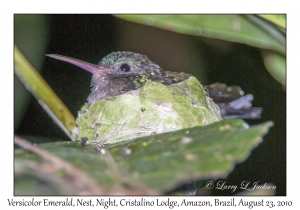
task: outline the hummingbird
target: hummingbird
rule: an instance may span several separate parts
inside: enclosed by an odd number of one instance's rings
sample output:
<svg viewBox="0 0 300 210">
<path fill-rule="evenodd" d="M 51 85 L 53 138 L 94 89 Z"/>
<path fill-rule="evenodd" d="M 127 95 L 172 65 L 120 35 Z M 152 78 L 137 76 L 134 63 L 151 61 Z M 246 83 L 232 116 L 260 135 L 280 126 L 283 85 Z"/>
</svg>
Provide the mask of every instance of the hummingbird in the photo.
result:
<svg viewBox="0 0 300 210">
<path fill-rule="evenodd" d="M 47 54 L 47 56 L 56 59 L 73 64 L 93 74 L 91 85 L 91 92 L 87 99 L 88 103 L 92 103 L 112 96 L 117 96 L 127 92 L 141 88 L 145 82 L 149 80 L 161 83 L 165 85 L 169 85 L 181 82 L 187 79 L 192 75 L 188 73 L 167 71 L 163 70 L 160 66 L 153 62 L 145 55 L 128 51 L 117 52 L 113 52 L 104 57 L 97 65 L 69 57 L 55 54 Z M 204 86 L 206 93 L 219 107 L 223 118 L 235 118 L 254 119 L 260 117 L 262 109 L 258 107 L 252 107 L 251 101 L 253 100 L 253 95 L 249 94 L 245 95 L 241 88 L 237 86 L 231 86 L 229 87 L 221 83 L 215 83 L 211 85 Z"/>
</svg>

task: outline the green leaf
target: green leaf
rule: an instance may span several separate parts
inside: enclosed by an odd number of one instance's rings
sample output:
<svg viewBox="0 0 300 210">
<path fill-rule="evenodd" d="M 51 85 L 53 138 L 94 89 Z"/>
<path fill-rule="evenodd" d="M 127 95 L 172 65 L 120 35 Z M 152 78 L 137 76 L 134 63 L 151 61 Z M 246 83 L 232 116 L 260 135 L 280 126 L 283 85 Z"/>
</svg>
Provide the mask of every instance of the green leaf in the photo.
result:
<svg viewBox="0 0 300 210">
<path fill-rule="evenodd" d="M 257 16 L 259 16 L 271 22 L 284 29 L 286 29 L 286 15 L 284 14 L 260 14 Z"/>
<path fill-rule="evenodd" d="M 267 69 L 272 76 L 274 78 L 280 83 L 285 86 L 286 84 L 286 58 L 281 55 L 277 53 L 270 51 L 265 51 L 261 54 L 263 54 L 264 63 Z"/>
<path fill-rule="evenodd" d="M 111 162 L 113 162 L 108 152 L 104 155 L 99 154 L 93 147 L 84 147 L 80 144 L 76 142 L 63 142 L 42 144 L 38 147 L 18 137 L 15 137 L 15 144 L 29 151 L 19 150 L 15 150 L 15 195 L 89 195 L 134 194 L 138 195 L 143 194 L 148 194 L 152 191 L 143 190 L 139 192 L 140 187 L 136 185 L 134 190 L 128 190 L 123 188 L 121 180 L 126 178 L 125 174 L 117 173 L 116 169 Z M 118 179 L 120 175 L 121 179 Z M 139 183 L 135 181 L 133 183 Z"/>
<path fill-rule="evenodd" d="M 285 45 L 286 39 L 284 34 L 278 32 L 277 28 L 265 22 L 256 16 L 252 15 L 175 15 L 117 15 L 117 17 L 130 21 L 163 29 L 179 33 L 190 35 L 224 40 L 227 41 L 241 43 L 256 47 L 275 51 L 285 56 Z"/>
<path fill-rule="evenodd" d="M 253 148 L 259 144 L 262 140 L 261 136 L 264 135 L 272 124 L 271 122 L 249 128 L 247 124 L 242 120 L 238 119 L 232 119 L 230 120 L 225 120 L 205 126 L 197 127 L 169 133 L 158 135 L 154 137 L 143 138 L 129 143 L 124 143 L 111 149 L 110 152 L 118 164 L 123 167 L 132 172 L 134 177 L 138 178 L 152 188 L 158 190 L 172 189 L 175 185 L 192 179 L 209 178 L 223 178 L 227 176 L 234 167 L 235 163 L 240 162 L 246 159 Z M 121 148 L 126 146 L 131 150 L 131 154 L 125 159 L 120 152 Z"/>
<path fill-rule="evenodd" d="M 97 152 L 94 146 L 90 145 L 84 147 L 80 144 L 76 142 L 64 142 L 41 144 L 38 146 L 71 163 L 82 170 L 106 189 L 122 189 L 125 185 L 130 189 L 135 189 L 139 192 L 149 193 L 157 191 L 162 193 L 174 189 L 181 184 L 195 179 L 224 178 L 232 171 L 236 163 L 244 161 L 249 155 L 252 149 L 256 147 L 262 140 L 262 136 L 266 134 L 273 123 L 270 122 L 250 127 L 241 119 L 229 119 L 204 126 L 191 128 L 163 134 L 146 137 L 105 147 L 97 147 L 101 153 Z M 37 158 L 22 150 L 15 153 L 15 161 L 26 160 L 34 160 Z M 22 189 L 18 184 L 21 176 L 16 177 L 16 189 Z"/>
</svg>

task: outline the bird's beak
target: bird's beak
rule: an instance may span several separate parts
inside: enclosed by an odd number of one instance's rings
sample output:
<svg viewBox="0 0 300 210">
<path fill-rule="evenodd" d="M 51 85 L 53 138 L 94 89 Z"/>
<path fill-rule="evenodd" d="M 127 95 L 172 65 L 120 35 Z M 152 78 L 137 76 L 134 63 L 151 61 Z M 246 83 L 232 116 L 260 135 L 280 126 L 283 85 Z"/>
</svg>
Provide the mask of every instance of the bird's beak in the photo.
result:
<svg viewBox="0 0 300 210">
<path fill-rule="evenodd" d="M 65 56 L 54 54 L 46 54 L 46 56 L 63 61 L 70 63 L 77 66 L 94 74 L 95 73 L 109 73 L 109 69 L 107 68 L 85 62 L 80 60 Z"/>
</svg>

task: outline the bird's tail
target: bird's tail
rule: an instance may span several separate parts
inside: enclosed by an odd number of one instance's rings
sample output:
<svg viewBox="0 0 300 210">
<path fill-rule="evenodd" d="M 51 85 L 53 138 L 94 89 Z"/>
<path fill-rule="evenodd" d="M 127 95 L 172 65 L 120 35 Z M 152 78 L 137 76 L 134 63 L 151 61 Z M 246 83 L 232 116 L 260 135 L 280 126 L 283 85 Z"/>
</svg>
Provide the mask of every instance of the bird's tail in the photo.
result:
<svg viewBox="0 0 300 210">
<path fill-rule="evenodd" d="M 260 118 L 262 112 L 262 108 L 258 107 L 252 107 L 253 95 L 250 94 L 244 95 L 244 91 L 240 87 L 236 86 L 227 86 L 221 83 L 214 83 L 214 84 L 206 86 L 209 95 L 219 107 L 223 118 L 236 118 L 251 119 L 255 119 Z"/>
</svg>

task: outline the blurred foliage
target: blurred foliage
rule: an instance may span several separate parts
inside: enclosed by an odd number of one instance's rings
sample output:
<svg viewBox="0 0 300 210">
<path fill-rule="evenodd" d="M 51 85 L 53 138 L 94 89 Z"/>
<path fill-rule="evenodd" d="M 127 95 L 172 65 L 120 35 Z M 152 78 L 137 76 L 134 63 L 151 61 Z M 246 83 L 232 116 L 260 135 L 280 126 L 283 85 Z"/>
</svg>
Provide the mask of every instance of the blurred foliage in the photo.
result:
<svg viewBox="0 0 300 210">
<path fill-rule="evenodd" d="M 270 19 L 281 27 L 285 27 L 285 15 L 280 15 L 266 16 L 262 19 L 255 15 L 117 15 L 117 17 L 130 21 L 167 30 L 178 33 L 196 36 L 223 40 L 231 42 L 243 43 L 260 49 L 264 51 L 272 51 L 276 54 L 278 54 L 277 57 L 282 56 L 282 59 L 278 59 L 277 62 L 281 68 L 276 67 L 273 65 L 266 65 L 266 67 L 273 77 L 282 84 L 285 85 L 285 71 L 286 39 L 285 31 L 280 30 L 277 26 L 267 21 Z"/>
<path fill-rule="evenodd" d="M 270 122 L 249 128 L 247 124 L 241 119 L 230 119 L 204 126 L 191 128 L 163 134 L 146 137 L 104 147 L 90 145 L 85 147 L 78 143 L 73 142 L 69 143 L 63 142 L 40 144 L 40 147 L 73 164 L 91 176 L 91 179 L 95 179 L 102 188 L 118 188 L 123 185 L 138 189 L 145 185 L 148 189 L 157 191 L 158 194 L 175 189 L 176 186 L 192 179 L 202 179 L 225 178 L 232 170 L 235 164 L 244 160 L 249 156 L 250 151 L 262 141 L 262 135 L 266 134 L 272 123 Z M 51 175 L 51 179 L 43 177 L 44 171 L 40 171 L 36 169 L 35 173 L 30 173 L 27 165 L 34 161 L 40 162 L 39 154 L 33 155 L 23 150 L 17 150 L 15 154 L 16 167 L 17 175 L 15 179 L 15 193 L 19 195 L 25 192 L 28 194 L 48 194 L 48 190 L 55 189 L 54 194 L 59 194 L 61 185 L 68 185 L 67 180 L 68 174 L 55 172 Z M 80 194 L 80 192 L 66 189 L 62 194 Z M 37 181 L 43 179 L 43 186 L 40 190 Z M 59 180 L 59 184 L 53 184 L 54 180 Z M 26 185 L 22 178 L 26 177 Z M 58 170 L 66 170 L 63 167 Z"/>
</svg>

